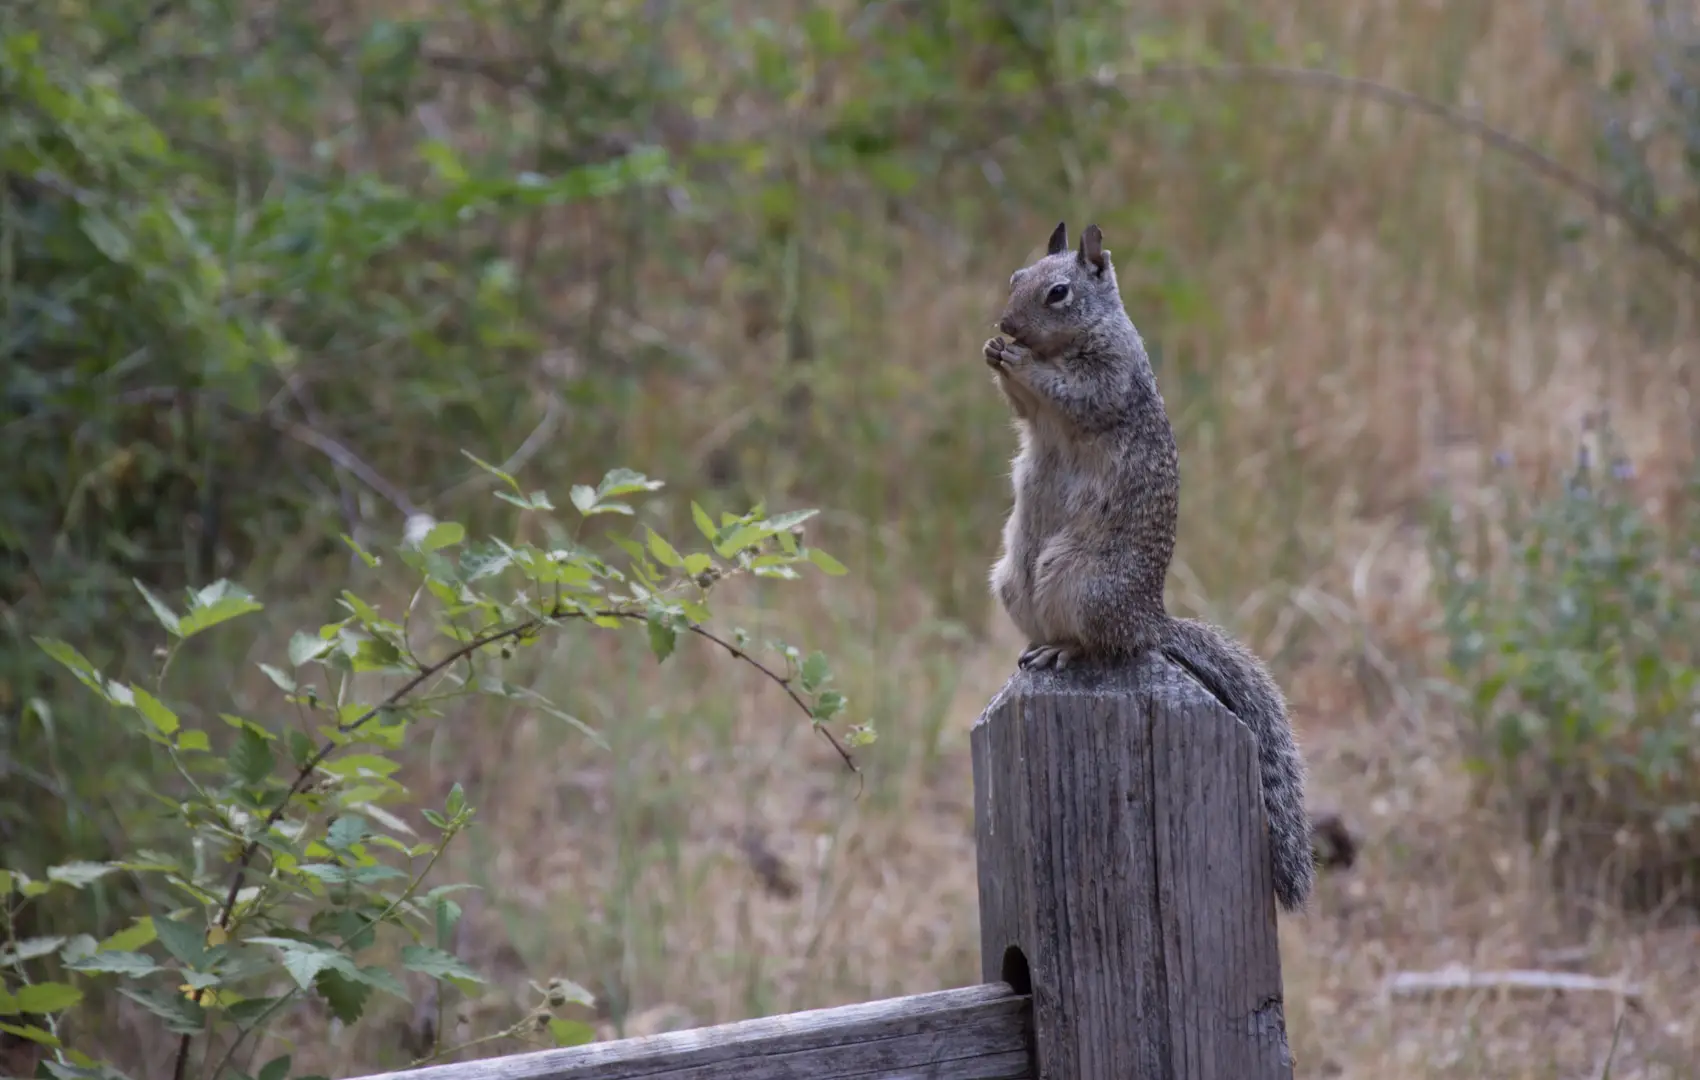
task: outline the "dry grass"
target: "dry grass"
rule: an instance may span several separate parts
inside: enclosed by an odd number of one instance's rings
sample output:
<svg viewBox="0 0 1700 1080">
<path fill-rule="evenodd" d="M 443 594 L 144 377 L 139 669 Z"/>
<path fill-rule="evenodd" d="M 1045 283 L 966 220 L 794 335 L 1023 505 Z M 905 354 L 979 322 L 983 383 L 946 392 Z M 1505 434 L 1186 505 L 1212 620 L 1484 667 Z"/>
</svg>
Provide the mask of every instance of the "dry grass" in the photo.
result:
<svg viewBox="0 0 1700 1080">
<path fill-rule="evenodd" d="M 1314 801 L 1340 807 L 1368 839 L 1359 868 L 1324 882 L 1310 915 L 1282 923 L 1290 1030 L 1301 1075 L 1384 1078 L 1595 1076 L 1614 1035 L 1611 1000 L 1470 998 L 1410 1005 L 1383 1000 L 1379 983 L 1391 971 L 1444 965 L 1549 967 L 1556 951 L 1582 947 L 1575 968 L 1645 983 L 1648 1007 L 1625 1018 L 1613 1077 L 1692 1077 L 1700 1057 L 1700 931 L 1603 922 L 1574 939 L 1512 830 L 1471 807 L 1447 708 L 1432 692 L 1433 612 L 1416 506 L 1444 481 L 1467 498 L 1487 455 L 1504 448 L 1531 471 L 1563 463 L 1584 413 L 1609 404 L 1652 495 L 1693 455 L 1685 373 L 1700 363 L 1691 295 L 1651 258 L 1597 230 L 1568 248 L 1548 240 L 1558 197 L 1451 134 L 1383 108 L 1290 90 L 1192 90 L 1230 100 L 1243 118 L 1162 153 L 1130 138 L 1059 205 L 1109 218 L 1134 187 L 1168 209 L 1141 238 L 1184 253 L 1218 315 L 1210 326 L 1165 341 L 1164 391 L 1183 435 L 1184 525 L 1171 595 L 1174 608 L 1227 621 L 1276 663 L 1312 766 Z M 856 709 L 876 718 L 883 741 L 862 755 L 868 783 L 862 798 L 777 692 L 703 652 L 681 652 L 658 679 L 640 644 L 566 643 L 544 677 L 610 737 L 613 753 L 600 754 L 528 717 L 473 718 L 442 733 L 431 776 L 464 779 L 481 811 L 480 835 L 451 869 L 487 886 L 470 944 L 472 959 L 511 989 L 560 973 L 590 985 L 611 1008 L 609 1036 L 977 982 L 975 890 L 967 726 L 1009 671 L 1019 642 L 996 612 L 980 640 L 952 628 L 907 567 L 942 566 L 979 589 L 1006 497 L 996 468 L 1014 443 L 976 354 L 1008 270 L 1030 253 L 1059 213 L 1056 205 L 1012 209 L 1007 229 L 956 250 L 914 243 L 879 281 L 854 286 L 887 297 L 841 392 L 860 409 L 883 411 L 889 458 L 854 467 L 896 493 L 928 480 L 980 485 L 970 520 L 934 532 L 936 551 L 863 521 L 837 522 L 835 549 L 857 576 L 788 594 L 777 610 L 740 593 L 727 621 L 778 626 L 835 657 Z M 1331 65 L 1466 104 L 1569 162 L 1587 163 L 1586 99 L 1546 44 L 1540 4 L 1383 0 L 1267 9 L 1284 50 L 1321 42 Z M 691 395 L 689 415 L 665 407 L 625 427 L 619 461 L 648 469 L 649 447 L 699 448 L 760 389 L 760 355 L 708 390 L 665 382 L 645 388 L 655 401 Z M 1646 32 L 1637 3 L 1593 4 L 1600 32 L 1630 51 Z M 1679 333 L 1653 337 L 1631 320 L 1629 297 L 1667 295 Z M 777 896 L 752 866 L 751 837 L 783 864 L 796 892 Z M 701 318 L 699 345 L 724 357 L 741 355 L 738 328 Z M 949 427 L 958 472 L 925 466 L 927 438 Z M 1142 287 L 1136 254 L 1111 231 L 1130 288 Z M 1227 14 L 1189 13 L 1201 36 L 1221 35 Z M 1224 159 L 1261 180 L 1234 186 L 1214 166 Z M 348 1050 L 370 1067 L 396 1051 L 371 1044 Z"/>
</svg>

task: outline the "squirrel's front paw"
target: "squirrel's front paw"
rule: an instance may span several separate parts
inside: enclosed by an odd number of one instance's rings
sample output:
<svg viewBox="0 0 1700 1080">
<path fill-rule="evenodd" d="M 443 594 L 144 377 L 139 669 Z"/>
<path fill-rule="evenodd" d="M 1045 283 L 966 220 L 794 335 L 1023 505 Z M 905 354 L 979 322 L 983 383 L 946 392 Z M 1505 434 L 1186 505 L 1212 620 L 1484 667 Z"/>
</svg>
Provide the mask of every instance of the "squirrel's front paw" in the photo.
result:
<svg viewBox="0 0 1700 1080">
<path fill-rule="evenodd" d="M 1030 645 L 1021 655 L 1018 661 L 1018 666 L 1023 669 L 1042 668 L 1053 668 L 1060 671 L 1082 657 L 1082 650 L 1075 645 L 1063 643 L 1057 644 L 1035 644 Z"/>
<path fill-rule="evenodd" d="M 1025 365 L 1031 360 L 1031 352 L 1022 346 L 1005 341 L 1002 337 L 995 337 L 986 342 L 983 349 L 984 356 L 989 366 L 1001 373 L 1008 373 Z"/>
</svg>

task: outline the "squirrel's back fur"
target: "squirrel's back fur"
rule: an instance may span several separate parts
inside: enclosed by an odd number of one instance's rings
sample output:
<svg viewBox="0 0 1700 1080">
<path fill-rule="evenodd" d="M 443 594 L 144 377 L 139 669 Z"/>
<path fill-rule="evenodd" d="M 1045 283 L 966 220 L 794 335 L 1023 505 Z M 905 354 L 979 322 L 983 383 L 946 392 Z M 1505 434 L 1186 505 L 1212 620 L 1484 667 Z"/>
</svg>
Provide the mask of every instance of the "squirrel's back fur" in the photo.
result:
<svg viewBox="0 0 1700 1080">
<path fill-rule="evenodd" d="M 1014 272 L 999 328 L 1006 336 L 987 341 L 984 354 L 1017 420 L 1021 448 L 1011 467 L 1015 503 L 1004 529 L 1002 553 L 991 571 L 992 590 L 1029 643 L 1021 665 L 1064 665 L 1078 658 L 1121 658 L 1154 647 L 1188 670 L 1256 736 L 1277 897 L 1284 909 L 1299 910 L 1311 893 L 1315 870 L 1304 800 L 1304 769 L 1279 688 L 1256 655 L 1213 625 L 1168 616 L 1162 591 L 1174 549 L 1178 517 L 1179 465 L 1175 439 L 1141 337 L 1124 310 L 1112 262 L 1096 225 L 1084 230 L 1078 251 L 1069 252 L 1065 225 L 1058 224 L 1043 258 Z"/>
</svg>

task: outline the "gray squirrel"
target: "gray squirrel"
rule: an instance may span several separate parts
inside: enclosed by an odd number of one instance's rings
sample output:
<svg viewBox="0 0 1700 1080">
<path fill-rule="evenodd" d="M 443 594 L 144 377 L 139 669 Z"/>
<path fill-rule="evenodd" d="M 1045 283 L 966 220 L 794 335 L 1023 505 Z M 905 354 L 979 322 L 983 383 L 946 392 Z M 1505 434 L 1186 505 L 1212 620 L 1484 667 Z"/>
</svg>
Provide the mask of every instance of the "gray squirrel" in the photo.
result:
<svg viewBox="0 0 1700 1080">
<path fill-rule="evenodd" d="M 1058 223 L 1042 259 L 1011 274 L 1009 300 L 997 327 L 1004 335 L 985 342 L 984 356 L 1017 421 L 1021 447 L 1011 469 L 1015 503 L 1002 533 L 1002 553 L 991 571 L 991 588 L 1029 643 L 1018 665 L 1061 669 L 1076 660 L 1124 658 L 1153 647 L 1189 672 L 1255 735 L 1277 900 L 1286 911 L 1302 910 L 1314 884 L 1315 863 L 1304 799 L 1305 771 L 1280 688 L 1255 654 L 1214 625 L 1168 615 L 1163 591 L 1178 531 L 1179 463 L 1175 438 L 1141 338 L 1124 309 L 1111 259 L 1097 224 L 1084 229 L 1077 252 L 1069 252 L 1066 223 Z"/>
</svg>

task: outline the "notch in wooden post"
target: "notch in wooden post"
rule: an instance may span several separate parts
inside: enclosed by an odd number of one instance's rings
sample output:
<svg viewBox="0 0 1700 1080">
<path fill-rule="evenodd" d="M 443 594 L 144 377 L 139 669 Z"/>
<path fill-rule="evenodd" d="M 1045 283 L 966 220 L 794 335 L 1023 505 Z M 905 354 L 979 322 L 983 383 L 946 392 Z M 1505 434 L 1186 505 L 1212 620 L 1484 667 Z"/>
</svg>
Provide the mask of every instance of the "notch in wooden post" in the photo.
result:
<svg viewBox="0 0 1700 1080">
<path fill-rule="evenodd" d="M 1204 689 L 1159 654 L 1151 651 L 1122 666 L 1016 673 L 972 730 L 983 977 L 1032 992 L 1037 1076 L 1047 1080 L 1292 1080 L 1292 1064 L 1285 1029 L 1275 907 L 1253 734 Z"/>
</svg>

